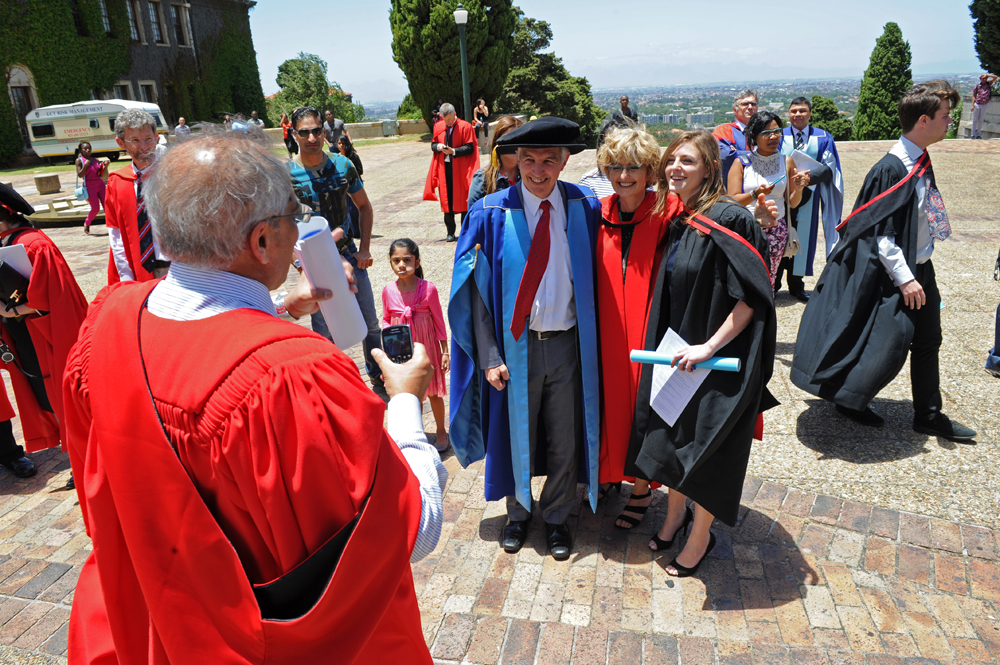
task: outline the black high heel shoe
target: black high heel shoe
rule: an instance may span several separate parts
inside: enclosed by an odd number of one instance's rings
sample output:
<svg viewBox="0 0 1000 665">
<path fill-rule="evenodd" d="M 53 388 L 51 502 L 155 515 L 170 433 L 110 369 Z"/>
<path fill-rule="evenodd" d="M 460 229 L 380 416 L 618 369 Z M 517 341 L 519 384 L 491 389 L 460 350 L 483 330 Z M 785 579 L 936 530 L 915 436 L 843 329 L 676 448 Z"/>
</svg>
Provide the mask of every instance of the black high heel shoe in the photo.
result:
<svg viewBox="0 0 1000 665">
<path fill-rule="evenodd" d="M 622 480 L 615 483 L 609 483 L 607 487 L 599 487 L 598 496 L 598 501 L 602 501 L 608 497 L 612 489 L 616 490 L 620 495 L 621 491 Z"/>
<path fill-rule="evenodd" d="M 670 548 L 680 533 L 686 529 L 690 525 L 693 520 L 694 516 L 691 508 L 686 508 L 686 514 L 684 519 L 672 538 L 669 540 L 663 540 L 658 537 L 658 533 L 653 535 L 651 539 L 657 546 L 655 549 L 650 547 L 651 550 L 656 552 L 663 551 Z"/>
<path fill-rule="evenodd" d="M 640 524 L 650 505 L 644 506 L 632 506 L 626 505 L 616 519 L 615 527 L 619 529 L 626 530 L 632 529 Z M 644 500 L 652 497 L 652 489 L 650 486 L 646 493 L 642 495 L 637 495 L 633 494 L 629 497 L 629 501 L 634 500 Z M 619 525 L 618 521 L 626 522 L 628 526 Z M 629 513 L 640 516 L 637 518 L 629 514 Z"/>
<path fill-rule="evenodd" d="M 695 575 L 700 567 L 714 547 L 716 543 L 715 534 L 710 532 L 710 538 L 707 549 L 701 559 L 691 568 L 686 567 L 678 563 L 676 557 L 668 565 L 672 567 L 677 571 L 677 575 L 671 575 L 668 571 L 668 575 L 679 578 L 683 577 L 687 577 Z"/>
</svg>

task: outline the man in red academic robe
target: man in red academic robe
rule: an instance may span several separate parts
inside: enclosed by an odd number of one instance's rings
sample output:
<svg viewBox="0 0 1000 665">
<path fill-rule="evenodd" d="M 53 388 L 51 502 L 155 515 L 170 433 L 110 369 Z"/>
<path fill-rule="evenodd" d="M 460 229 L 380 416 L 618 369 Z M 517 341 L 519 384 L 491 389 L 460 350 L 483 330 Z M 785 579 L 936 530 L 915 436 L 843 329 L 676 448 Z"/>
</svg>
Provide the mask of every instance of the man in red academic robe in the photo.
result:
<svg viewBox="0 0 1000 665">
<path fill-rule="evenodd" d="M 24 446 L 29 453 L 59 445 L 65 438 L 59 434 L 64 420 L 61 380 L 67 357 L 87 312 L 87 302 L 58 247 L 41 231 L 33 227 L 22 214 L 34 211 L 15 191 L 0 183 L 0 242 L 3 246 L 20 245 L 24 247 L 32 268 L 23 303 L 9 308 L 0 305 L 2 343 L 11 350 L 14 360 L 5 365 L 11 380 L 21 419 Z M 0 425 L 0 462 L 21 478 L 33 475 L 34 466 L 14 440 L 10 425 Z M 0 399 L 0 422 L 9 421 L 13 413 L 5 392 Z"/>
<path fill-rule="evenodd" d="M 447 242 L 454 242 L 456 238 L 455 212 L 459 212 L 463 222 L 468 208 L 468 196 L 472 178 L 479 167 L 479 148 L 475 130 L 471 124 L 458 118 L 453 105 L 446 103 L 439 108 L 444 120 L 435 124 L 433 131 L 432 146 L 433 156 L 425 184 L 424 200 L 440 200 L 447 232 Z"/>
<path fill-rule="evenodd" d="M 442 519 L 441 496 L 447 474 L 422 432 L 419 407 L 432 373 L 424 348 L 417 344 L 413 361 L 397 366 L 376 351 L 390 393 L 388 434 L 380 425 L 386 406 L 366 388 L 353 361 L 316 333 L 277 318 L 269 292 L 285 281 L 297 236 L 298 206 L 282 163 L 253 140 L 234 134 L 189 139 L 165 156 L 148 182 L 150 206 L 163 246 L 174 260 L 166 278 L 142 284 L 125 283 L 109 286 L 96 297 L 69 360 L 64 382 L 71 463 L 76 474 L 82 513 L 94 546 L 77 585 L 69 633 L 69 660 L 73 663 L 412 663 L 429 665 L 409 563 L 435 547 Z M 315 297 L 299 288 L 283 302 L 290 314 L 300 316 L 316 308 Z M 191 185 L 208 181 L 229 193 L 227 197 Z M 210 219 L 208 228 L 189 222 Z"/>
<path fill-rule="evenodd" d="M 118 114 L 115 122 L 116 140 L 132 159 L 132 164 L 109 174 L 105 208 L 110 247 L 108 283 L 113 284 L 122 281 L 147 281 L 163 275 L 170 264 L 159 251 L 153 228 L 146 211 L 142 186 L 156 159 L 157 136 L 153 116 L 140 109 L 127 109 Z"/>
</svg>

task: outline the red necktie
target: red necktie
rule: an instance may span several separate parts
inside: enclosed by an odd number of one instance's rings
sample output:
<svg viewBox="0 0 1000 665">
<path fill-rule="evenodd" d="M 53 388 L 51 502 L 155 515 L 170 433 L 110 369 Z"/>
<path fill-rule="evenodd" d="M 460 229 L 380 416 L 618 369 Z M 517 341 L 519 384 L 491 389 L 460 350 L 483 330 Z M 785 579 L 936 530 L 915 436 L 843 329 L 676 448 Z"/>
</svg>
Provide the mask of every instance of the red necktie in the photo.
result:
<svg viewBox="0 0 1000 665">
<path fill-rule="evenodd" d="M 551 205 L 548 200 L 543 200 L 540 205 L 542 213 L 535 230 L 522 278 L 516 299 L 511 326 L 511 331 L 515 340 L 519 340 L 527 323 L 539 284 L 545 272 L 548 263 L 550 250 L 550 211 Z"/>
</svg>

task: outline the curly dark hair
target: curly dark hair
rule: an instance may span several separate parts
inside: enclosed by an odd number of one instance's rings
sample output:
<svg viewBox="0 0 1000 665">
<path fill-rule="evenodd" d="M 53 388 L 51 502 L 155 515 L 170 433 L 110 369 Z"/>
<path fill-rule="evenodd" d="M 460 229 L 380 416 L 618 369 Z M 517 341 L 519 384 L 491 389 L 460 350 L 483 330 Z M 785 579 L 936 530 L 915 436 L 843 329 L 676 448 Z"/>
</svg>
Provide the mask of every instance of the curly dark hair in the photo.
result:
<svg viewBox="0 0 1000 665">
<path fill-rule="evenodd" d="M 753 149 L 756 145 L 756 140 L 762 131 L 766 130 L 772 121 L 776 121 L 779 128 L 783 128 L 784 124 L 779 115 L 769 110 L 760 110 L 751 117 L 747 125 L 745 132 L 748 149 Z"/>
</svg>

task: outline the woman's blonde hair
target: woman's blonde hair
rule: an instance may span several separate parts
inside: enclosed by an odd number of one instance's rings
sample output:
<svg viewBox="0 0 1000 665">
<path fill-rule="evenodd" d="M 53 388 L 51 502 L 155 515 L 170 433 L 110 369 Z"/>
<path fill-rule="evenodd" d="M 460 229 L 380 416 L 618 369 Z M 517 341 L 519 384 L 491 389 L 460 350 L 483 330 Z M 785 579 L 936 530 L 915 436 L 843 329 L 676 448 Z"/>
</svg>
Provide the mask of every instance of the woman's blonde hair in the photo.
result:
<svg viewBox="0 0 1000 665">
<path fill-rule="evenodd" d="M 620 164 L 637 165 L 643 165 L 647 167 L 647 179 L 652 179 L 655 175 L 659 158 L 659 145 L 656 139 L 642 128 L 629 126 L 616 128 L 607 134 L 597 153 L 597 162 L 599 167 L 603 172 L 609 166 Z"/>
<path fill-rule="evenodd" d="M 711 133 L 703 129 L 685 131 L 677 134 L 667 147 L 658 164 L 656 190 L 658 199 L 656 213 L 665 210 L 667 196 L 669 192 L 669 183 L 665 173 L 665 169 L 672 156 L 681 145 L 689 143 L 693 145 L 701 156 L 706 170 L 707 177 L 702 187 L 689 201 L 687 207 L 697 214 L 704 214 L 727 193 L 722 178 L 720 153 L 717 141 Z"/>
<path fill-rule="evenodd" d="M 514 116 L 503 116 L 497 121 L 491 143 L 490 149 L 491 159 L 490 164 L 486 167 L 484 175 L 485 194 L 493 194 L 496 190 L 497 177 L 500 172 L 500 161 L 499 157 L 493 159 L 494 152 L 498 139 L 512 130 L 524 124 L 523 120 Z"/>
</svg>

